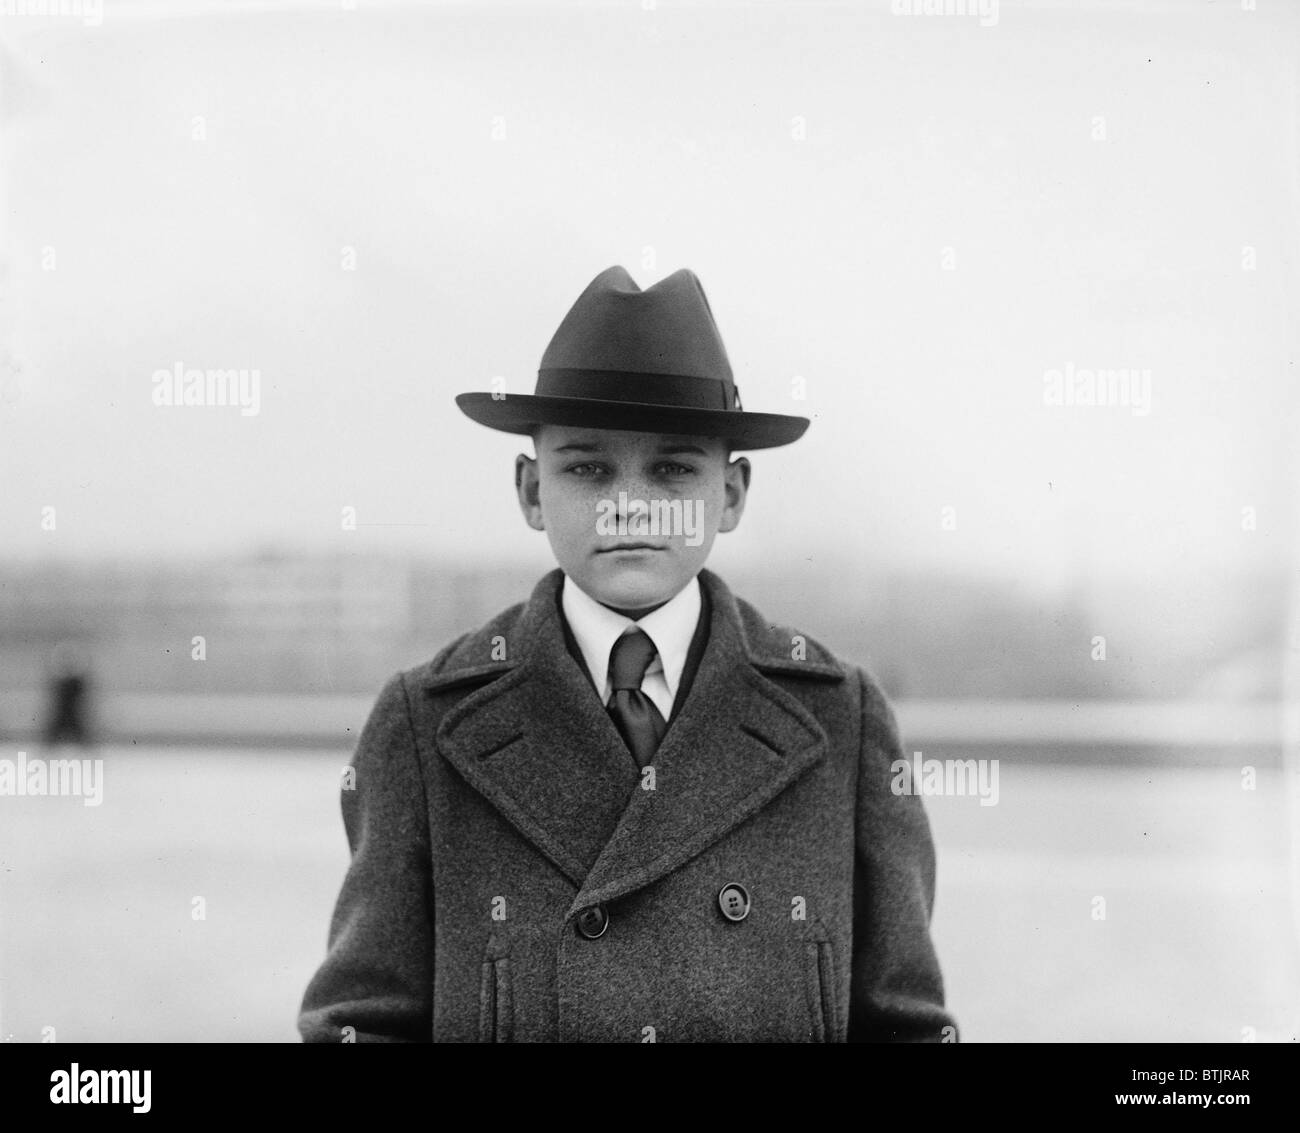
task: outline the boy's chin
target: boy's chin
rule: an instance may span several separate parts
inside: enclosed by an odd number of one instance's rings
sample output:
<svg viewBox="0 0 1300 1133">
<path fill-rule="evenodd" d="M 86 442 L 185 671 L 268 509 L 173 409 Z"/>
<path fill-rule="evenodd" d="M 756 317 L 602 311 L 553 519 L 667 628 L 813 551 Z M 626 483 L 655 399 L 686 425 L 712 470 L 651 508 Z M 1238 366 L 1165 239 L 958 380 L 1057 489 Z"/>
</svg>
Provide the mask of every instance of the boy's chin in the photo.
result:
<svg viewBox="0 0 1300 1133">
<path fill-rule="evenodd" d="M 632 568 L 587 572 L 584 577 L 575 579 L 588 595 L 604 605 L 626 611 L 644 610 L 667 603 L 689 579 L 679 578 L 677 571 L 668 576 L 661 572 Z"/>
</svg>

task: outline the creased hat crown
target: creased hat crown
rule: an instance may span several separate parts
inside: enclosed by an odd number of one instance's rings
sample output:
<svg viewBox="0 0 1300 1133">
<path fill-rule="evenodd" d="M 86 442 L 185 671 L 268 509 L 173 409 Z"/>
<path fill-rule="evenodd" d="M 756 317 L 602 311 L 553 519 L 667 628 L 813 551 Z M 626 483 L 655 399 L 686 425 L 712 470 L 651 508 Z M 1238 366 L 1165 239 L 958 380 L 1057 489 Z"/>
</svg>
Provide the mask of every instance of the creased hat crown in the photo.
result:
<svg viewBox="0 0 1300 1133">
<path fill-rule="evenodd" d="M 581 294 L 560 325 L 543 355 L 540 369 L 593 369 L 666 374 L 731 381 L 733 375 L 718 328 L 699 279 L 689 268 L 676 271 L 643 291 L 623 266 L 613 266 L 600 273 Z"/>
</svg>

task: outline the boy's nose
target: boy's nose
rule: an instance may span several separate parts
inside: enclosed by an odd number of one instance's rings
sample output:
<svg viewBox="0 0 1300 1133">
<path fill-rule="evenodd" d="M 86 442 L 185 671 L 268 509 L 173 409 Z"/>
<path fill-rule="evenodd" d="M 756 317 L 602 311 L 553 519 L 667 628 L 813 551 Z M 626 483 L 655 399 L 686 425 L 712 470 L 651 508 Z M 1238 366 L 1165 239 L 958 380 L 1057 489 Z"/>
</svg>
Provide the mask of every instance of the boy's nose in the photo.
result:
<svg viewBox="0 0 1300 1133">
<path fill-rule="evenodd" d="M 615 489 L 614 498 L 620 514 L 624 516 L 636 510 L 637 501 L 646 505 L 651 499 L 651 488 L 648 482 L 641 478 L 632 478 L 618 485 Z"/>
</svg>

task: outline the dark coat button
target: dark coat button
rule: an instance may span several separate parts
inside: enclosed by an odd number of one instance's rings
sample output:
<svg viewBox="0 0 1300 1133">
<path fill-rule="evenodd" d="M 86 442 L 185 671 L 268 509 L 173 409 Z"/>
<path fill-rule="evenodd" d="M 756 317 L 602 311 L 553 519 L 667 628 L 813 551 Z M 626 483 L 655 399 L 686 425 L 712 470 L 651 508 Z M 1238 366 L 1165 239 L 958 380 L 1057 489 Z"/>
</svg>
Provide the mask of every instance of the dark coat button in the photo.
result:
<svg viewBox="0 0 1300 1133">
<path fill-rule="evenodd" d="M 576 916 L 576 926 L 580 935 L 586 939 L 591 940 L 597 939 L 605 933 L 608 927 L 609 919 L 605 909 L 598 904 L 581 910 Z"/>
<path fill-rule="evenodd" d="M 730 883 L 723 887 L 718 896 L 718 904 L 724 916 L 730 921 L 737 922 L 743 921 L 748 915 L 750 910 L 750 898 L 745 888 L 737 883 Z"/>
</svg>

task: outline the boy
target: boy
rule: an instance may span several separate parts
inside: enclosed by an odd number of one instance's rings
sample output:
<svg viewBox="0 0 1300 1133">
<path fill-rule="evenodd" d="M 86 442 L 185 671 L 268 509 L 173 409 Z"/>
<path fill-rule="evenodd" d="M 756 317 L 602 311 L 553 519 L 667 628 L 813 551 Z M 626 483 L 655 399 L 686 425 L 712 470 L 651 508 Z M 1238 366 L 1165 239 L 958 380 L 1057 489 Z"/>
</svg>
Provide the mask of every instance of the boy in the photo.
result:
<svg viewBox="0 0 1300 1133">
<path fill-rule="evenodd" d="M 934 877 L 934 848 L 919 797 L 891 793 L 891 761 L 901 757 L 893 713 L 870 678 L 801 634 L 772 625 L 703 567 L 716 533 L 735 529 L 743 513 L 751 466 L 731 451 L 785 445 L 804 433 L 807 419 L 742 411 L 722 342 L 698 278 L 683 269 L 642 292 L 622 267 L 603 271 L 581 295 L 546 348 L 534 396 L 462 394 L 456 400 L 466 415 L 491 428 L 534 436 L 536 458 L 516 458 L 516 489 L 527 524 L 547 534 L 558 564 L 530 597 L 386 685 L 362 734 L 341 804 L 353 857 L 332 922 L 329 954 L 307 990 L 298 1025 L 306 1041 L 943 1041 L 955 1038 L 929 933 Z"/>
</svg>

